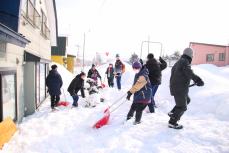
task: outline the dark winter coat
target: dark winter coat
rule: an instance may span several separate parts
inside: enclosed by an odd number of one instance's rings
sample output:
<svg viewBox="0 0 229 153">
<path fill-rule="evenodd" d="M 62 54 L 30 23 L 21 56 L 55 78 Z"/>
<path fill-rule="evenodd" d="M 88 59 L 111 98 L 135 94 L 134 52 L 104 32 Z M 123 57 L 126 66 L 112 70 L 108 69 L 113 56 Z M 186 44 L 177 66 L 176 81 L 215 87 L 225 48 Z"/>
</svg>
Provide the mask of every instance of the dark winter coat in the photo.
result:
<svg viewBox="0 0 229 153">
<path fill-rule="evenodd" d="M 85 97 L 84 88 L 84 80 L 82 79 L 80 75 L 77 75 L 72 81 L 69 86 L 68 89 L 68 91 L 70 94 L 72 96 L 77 94 L 80 89 L 81 91 L 81 96 L 84 97 Z"/>
<path fill-rule="evenodd" d="M 161 78 L 162 76 L 161 71 L 165 69 L 167 67 L 167 63 L 161 58 L 160 57 L 160 62 L 159 62 L 154 58 L 150 59 L 146 62 L 146 64 L 145 65 L 149 72 L 149 77 L 151 84 L 156 85 L 160 85 L 161 83 Z"/>
<path fill-rule="evenodd" d="M 170 83 L 170 89 L 171 95 L 187 95 L 189 91 L 189 88 L 190 80 L 192 80 L 195 82 L 200 79 L 197 75 L 194 74 L 191 68 L 191 63 L 192 59 L 188 56 L 186 55 L 182 55 L 181 57 L 175 64 L 172 68 L 171 72 Z"/>
<path fill-rule="evenodd" d="M 115 68 L 111 67 L 112 68 L 108 67 L 105 74 L 107 74 L 107 78 L 113 79 L 114 77 L 114 69 Z"/>
<path fill-rule="evenodd" d="M 115 65 L 115 66 L 114 70 L 117 75 L 119 75 L 123 73 L 123 70 L 124 66 L 122 62 L 120 61 L 122 60 L 116 60 Z"/>
<path fill-rule="evenodd" d="M 135 103 L 143 103 L 147 104 L 150 103 L 151 100 L 152 90 L 150 82 L 148 75 L 149 74 L 147 68 L 144 68 L 140 70 L 140 72 L 135 75 L 133 87 L 130 90 L 130 91 L 133 95 L 134 92 L 134 96 L 133 101 Z"/>
<path fill-rule="evenodd" d="M 88 72 L 88 73 L 87 77 L 92 79 L 96 81 L 97 81 L 97 78 L 100 78 L 101 80 L 101 77 L 99 73 L 96 69 L 94 70 L 91 68 Z"/>
<path fill-rule="evenodd" d="M 54 95 L 60 95 L 61 93 L 60 88 L 61 88 L 63 84 L 62 79 L 60 75 L 57 71 L 58 70 L 53 70 L 49 71 L 49 73 L 46 79 L 46 86 L 48 87 L 48 91 L 51 96 Z"/>
</svg>

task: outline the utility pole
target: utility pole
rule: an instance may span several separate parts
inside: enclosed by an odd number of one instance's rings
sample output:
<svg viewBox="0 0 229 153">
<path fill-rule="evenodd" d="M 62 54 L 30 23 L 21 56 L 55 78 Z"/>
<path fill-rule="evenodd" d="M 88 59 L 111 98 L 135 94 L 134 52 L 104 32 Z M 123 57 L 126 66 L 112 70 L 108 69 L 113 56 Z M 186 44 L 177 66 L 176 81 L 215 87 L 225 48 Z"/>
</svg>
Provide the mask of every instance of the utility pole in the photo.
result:
<svg viewBox="0 0 229 153">
<path fill-rule="evenodd" d="M 150 36 L 148 36 L 148 53 L 149 55 L 150 43 Z"/>
<path fill-rule="evenodd" d="M 84 72 L 85 59 L 84 57 L 85 53 L 85 38 L 86 40 L 85 36 L 86 38 L 85 33 L 84 31 L 84 35 L 83 48 L 83 70 Z"/>
</svg>

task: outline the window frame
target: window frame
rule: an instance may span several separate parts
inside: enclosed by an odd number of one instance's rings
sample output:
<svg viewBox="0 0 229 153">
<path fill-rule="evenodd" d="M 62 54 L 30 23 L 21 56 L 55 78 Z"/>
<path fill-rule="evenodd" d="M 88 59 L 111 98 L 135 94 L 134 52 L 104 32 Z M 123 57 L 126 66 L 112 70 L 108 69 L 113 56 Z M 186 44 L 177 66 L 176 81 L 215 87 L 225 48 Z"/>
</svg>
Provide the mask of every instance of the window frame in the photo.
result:
<svg viewBox="0 0 229 153">
<path fill-rule="evenodd" d="M 219 61 L 225 61 L 225 53 L 219 53 L 219 59 Z M 224 55 L 222 56 L 220 56 L 220 55 Z M 222 59 L 222 57 L 223 57 L 223 58 Z"/>
<path fill-rule="evenodd" d="M 206 62 L 214 62 L 214 54 L 206 54 Z M 212 60 L 209 60 L 209 56 L 212 56 Z"/>
<path fill-rule="evenodd" d="M 0 122 L 3 121 L 3 99 L 2 86 L 3 88 L 2 83 L 2 76 L 7 75 L 14 75 L 14 82 L 15 84 L 14 83 L 15 93 L 15 118 L 13 118 L 14 122 L 16 122 L 18 118 L 18 106 L 17 102 L 18 104 L 17 97 L 17 74 L 15 69 L 9 68 L 3 67 L 5 68 L 0 68 Z"/>
</svg>

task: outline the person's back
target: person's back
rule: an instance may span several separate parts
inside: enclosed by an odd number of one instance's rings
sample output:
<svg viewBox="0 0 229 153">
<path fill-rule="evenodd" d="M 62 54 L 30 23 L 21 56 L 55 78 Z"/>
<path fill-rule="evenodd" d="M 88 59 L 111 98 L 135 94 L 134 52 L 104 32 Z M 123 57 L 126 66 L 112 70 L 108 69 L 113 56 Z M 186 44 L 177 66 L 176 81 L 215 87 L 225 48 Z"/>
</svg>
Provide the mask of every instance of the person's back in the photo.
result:
<svg viewBox="0 0 229 153">
<path fill-rule="evenodd" d="M 148 58 L 148 59 L 145 65 L 149 72 L 149 77 L 151 84 L 158 85 L 162 84 L 161 83 L 161 78 L 162 76 L 161 71 L 165 69 L 167 67 L 167 63 L 160 57 L 160 62 L 159 62 L 154 58 L 153 54 L 149 54 L 147 58 Z"/>
<path fill-rule="evenodd" d="M 122 74 L 123 65 L 120 59 L 118 59 L 117 61 L 116 59 L 115 66 L 115 73 L 118 74 Z"/>
<path fill-rule="evenodd" d="M 62 86 L 63 82 L 62 83 L 62 79 L 60 75 L 57 71 L 57 65 L 52 65 L 52 69 L 49 73 L 46 79 L 46 86 L 48 87 L 48 91 L 51 97 L 51 108 L 54 109 L 55 105 L 56 107 L 58 103 L 60 98 L 61 90 L 60 90 Z"/>
<path fill-rule="evenodd" d="M 62 80 L 61 76 L 60 75 L 57 71 L 56 69 L 51 69 L 53 70 L 50 70 L 48 75 L 46 79 L 46 84 L 48 88 L 48 93 L 49 91 L 50 95 L 60 95 L 61 93 L 60 88 L 61 88 L 63 83 Z"/>
</svg>

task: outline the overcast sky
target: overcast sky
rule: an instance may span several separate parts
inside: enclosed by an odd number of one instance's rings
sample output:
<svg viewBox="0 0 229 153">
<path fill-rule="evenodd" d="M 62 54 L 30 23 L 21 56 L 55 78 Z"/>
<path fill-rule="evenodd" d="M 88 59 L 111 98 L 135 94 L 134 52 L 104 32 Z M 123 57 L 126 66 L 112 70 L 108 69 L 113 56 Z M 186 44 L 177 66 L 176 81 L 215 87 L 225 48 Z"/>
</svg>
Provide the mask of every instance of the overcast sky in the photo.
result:
<svg viewBox="0 0 229 153">
<path fill-rule="evenodd" d="M 65 35 L 69 37 L 69 43 L 68 52 L 76 55 L 77 49 L 76 45 L 80 45 L 80 52 L 82 52 L 83 46 L 83 34 L 86 33 L 86 40 L 85 49 L 87 58 L 91 58 L 97 52 L 104 53 L 109 52 L 113 55 L 118 53 L 123 57 L 130 57 L 131 53 L 135 52 L 139 55 L 141 48 L 141 42 L 147 40 L 150 36 L 150 41 L 157 42 L 161 42 L 163 45 L 163 50 L 164 54 L 170 54 L 177 50 L 181 51 L 186 47 L 188 47 L 190 41 L 226 45 L 229 43 L 229 0 L 56 0 L 58 19 L 59 35 Z M 160 44 L 150 44 L 150 52 L 156 53 L 156 57 L 160 52 Z M 147 52 L 148 48 L 147 44 L 143 44 L 144 57 Z"/>
</svg>

